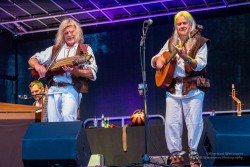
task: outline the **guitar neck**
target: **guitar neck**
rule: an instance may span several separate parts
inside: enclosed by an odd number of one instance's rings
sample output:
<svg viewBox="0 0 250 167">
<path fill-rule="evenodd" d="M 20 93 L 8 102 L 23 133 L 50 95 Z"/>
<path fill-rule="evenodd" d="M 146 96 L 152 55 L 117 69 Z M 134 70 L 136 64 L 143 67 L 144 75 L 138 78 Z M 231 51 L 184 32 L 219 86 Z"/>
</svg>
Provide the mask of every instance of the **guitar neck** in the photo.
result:
<svg viewBox="0 0 250 167">
<path fill-rule="evenodd" d="M 166 61 L 166 64 L 170 62 L 172 59 L 177 53 L 176 49 L 174 49 L 174 50 L 171 54 Z M 182 41 L 182 46 L 181 44 L 182 48 L 189 39 L 189 37 L 187 37 Z"/>
<path fill-rule="evenodd" d="M 197 29 L 196 29 L 193 31 L 192 31 L 190 35 L 184 39 L 181 43 L 181 47 L 182 47 L 186 44 L 189 39 L 193 37 L 200 31 L 201 31 L 202 28 L 201 27 Z M 171 60 L 177 53 L 176 49 L 175 48 L 174 50 L 171 54 L 166 61 L 166 63 L 165 64 L 169 63 Z"/>
</svg>

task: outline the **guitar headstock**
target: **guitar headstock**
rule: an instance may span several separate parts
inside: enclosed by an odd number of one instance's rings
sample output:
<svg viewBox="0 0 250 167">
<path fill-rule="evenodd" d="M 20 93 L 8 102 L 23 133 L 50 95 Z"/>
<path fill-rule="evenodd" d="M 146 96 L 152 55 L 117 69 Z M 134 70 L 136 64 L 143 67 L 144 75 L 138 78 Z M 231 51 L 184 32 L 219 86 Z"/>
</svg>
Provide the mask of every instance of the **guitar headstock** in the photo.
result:
<svg viewBox="0 0 250 167">
<path fill-rule="evenodd" d="M 198 31 L 202 31 L 203 30 L 203 26 L 198 24 L 197 23 L 196 28 Z"/>
<path fill-rule="evenodd" d="M 201 31 L 203 30 L 203 26 L 198 24 L 196 25 L 196 29 L 190 32 L 189 38 L 192 38 Z"/>
</svg>

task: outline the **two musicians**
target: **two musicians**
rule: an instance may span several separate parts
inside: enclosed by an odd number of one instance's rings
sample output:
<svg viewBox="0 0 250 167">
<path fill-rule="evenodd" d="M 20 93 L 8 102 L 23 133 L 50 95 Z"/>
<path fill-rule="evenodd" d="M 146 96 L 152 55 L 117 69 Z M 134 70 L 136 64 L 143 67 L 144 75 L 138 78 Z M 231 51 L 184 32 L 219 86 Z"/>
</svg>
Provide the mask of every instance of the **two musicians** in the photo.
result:
<svg viewBox="0 0 250 167">
<path fill-rule="evenodd" d="M 182 155 L 185 153 L 182 149 L 182 131 L 184 119 L 188 130 L 188 140 L 190 163 L 192 167 L 201 166 L 201 162 L 198 155 L 197 149 L 203 128 L 202 112 L 204 95 L 205 95 L 206 86 L 197 85 L 197 80 L 201 77 L 205 77 L 207 61 L 207 43 L 209 40 L 198 34 L 188 40 L 190 33 L 196 29 L 196 24 L 194 19 L 191 14 L 185 11 L 181 11 L 174 16 L 174 25 L 175 29 L 173 34 L 167 41 L 158 54 L 152 58 L 151 62 L 153 67 L 158 70 L 163 68 L 166 60 L 163 56 L 165 52 L 177 52 L 171 61 L 173 72 L 169 84 L 166 88 L 166 113 L 165 130 L 167 145 L 171 155 L 171 165 L 176 166 L 184 166 L 184 161 Z M 97 67 L 93 51 L 89 45 L 86 52 L 93 57 L 89 62 L 80 67 L 70 66 L 62 66 L 63 73 L 48 77 L 49 82 L 48 97 L 48 122 L 73 121 L 77 119 L 77 113 L 81 99 L 81 93 L 77 92 L 74 87 L 73 76 L 81 77 L 96 81 Z M 47 67 L 49 66 L 47 62 L 56 61 L 65 58 L 75 56 L 81 50 L 79 46 L 83 41 L 83 33 L 78 23 L 71 19 L 66 19 L 60 24 L 56 37 L 55 45 L 48 48 L 46 50 L 36 54 L 30 58 L 29 65 L 35 69 L 38 73 L 40 78 L 46 77 L 47 68 L 43 64 L 47 63 Z"/>
</svg>

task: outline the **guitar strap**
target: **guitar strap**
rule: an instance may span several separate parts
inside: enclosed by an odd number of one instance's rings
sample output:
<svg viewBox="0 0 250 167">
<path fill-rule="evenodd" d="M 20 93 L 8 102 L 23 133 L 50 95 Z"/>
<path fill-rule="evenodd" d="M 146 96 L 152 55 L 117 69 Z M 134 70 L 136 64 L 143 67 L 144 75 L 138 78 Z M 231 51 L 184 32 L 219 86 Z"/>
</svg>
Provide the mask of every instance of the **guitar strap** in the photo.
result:
<svg viewBox="0 0 250 167">
<path fill-rule="evenodd" d="M 54 45 L 52 49 L 52 53 L 51 60 L 50 64 L 54 63 L 51 61 L 55 61 L 56 57 L 57 56 L 59 52 L 62 47 L 63 46 L 56 46 Z M 50 76 L 46 78 L 47 84 L 49 87 L 53 78 L 53 75 Z"/>
</svg>

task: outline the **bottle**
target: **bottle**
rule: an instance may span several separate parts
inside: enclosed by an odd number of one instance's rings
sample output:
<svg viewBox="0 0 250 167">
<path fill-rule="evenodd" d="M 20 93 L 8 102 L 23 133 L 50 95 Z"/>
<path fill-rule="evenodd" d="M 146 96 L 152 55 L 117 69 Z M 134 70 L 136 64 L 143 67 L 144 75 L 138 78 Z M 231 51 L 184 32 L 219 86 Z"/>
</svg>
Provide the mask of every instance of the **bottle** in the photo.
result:
<svg viewBox="0 0 250 167">
<path fill-rule="evenodd" d="M 101 128 L 104 128 L 105 127 L 105 123 L 104 116 L 102 113 L 101 120 Z"/>
<path fill-rule="evenodd" d="M 106 124 L 106 128 L 109 128 L 110 120 L 109 116 L 108 118 L 107 116 Z"/>
<path fill-rule="evenodd" d="M 105 116 L 104 119 L 104 128 L 107 128 L 107 120 Z"/>
<path fill-rule="evenodd" d="M 95 117 L 93 121 L 93 124 L 96 129 L 98 126 L 98 122 L 96 116 Z"/>
<path fill-rule="evenodd" d="M 216 115 L 215 110 L 212 110 L 211 116 L 215 116 Z"/>
</svg>

